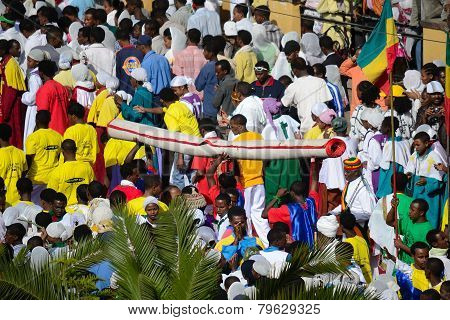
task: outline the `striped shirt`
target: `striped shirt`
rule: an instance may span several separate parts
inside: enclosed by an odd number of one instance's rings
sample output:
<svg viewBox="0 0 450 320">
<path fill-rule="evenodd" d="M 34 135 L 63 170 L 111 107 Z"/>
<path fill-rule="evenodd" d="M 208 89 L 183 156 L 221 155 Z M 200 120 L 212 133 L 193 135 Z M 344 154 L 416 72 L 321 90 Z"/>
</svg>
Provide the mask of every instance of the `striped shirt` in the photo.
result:
<svg viewBox="0 0 450 320">
<path fill-rule="evenodd" d="M 331 104 L 331 108 L 335 111 L 338 117 L 343 117 L 344 115 L 345 107 L 343 103 L 341 95 L 337 86 L 327 81 L 326 82 L 327 86 L 332 96 L 332 100 L 329 103 Z"/>
</svg>

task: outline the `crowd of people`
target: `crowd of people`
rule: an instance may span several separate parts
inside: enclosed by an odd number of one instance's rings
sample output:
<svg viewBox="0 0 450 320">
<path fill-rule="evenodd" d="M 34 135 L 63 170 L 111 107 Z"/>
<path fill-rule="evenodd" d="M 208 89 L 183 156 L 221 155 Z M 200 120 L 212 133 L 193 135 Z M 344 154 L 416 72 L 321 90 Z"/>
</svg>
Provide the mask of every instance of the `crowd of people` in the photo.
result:
<svg viewBox="0 0 450 320">
<path fill-rule="evenodd" d="M 0 22 L 0 240 L 3 258 L 12 259 L 25 249 L 32 259 L 53 259 L 79 241 L 114 232 L 114 212 L 126 210 L 141 225 L 158 229 L 158 217 L 169 210 L 172 200 L 181 196 L 194 215 L 199 244 L 220 257 L 223 269 L 223 288 L 231 299 L 252 294 L 259 277 L 278 278 L 298 247 L 348 249 L 352 254 L 345 276 L 328 274 L 303 280 L 310 285 L 345 285 L 365 289 L 370 287 L 384 299 L 450 299 L 450 269 L 448 233 L 448 167 L 444 101 L 445 69 L 441 60 L 409 69 L 407 56 L 396 58 L 391 92 L 384 93 L 367 79 L 356 61 L 361 49 L 346 57 L 336 50 L 336 38 L 318 33 L 312 20 L 302 20 L 301 34 L 294 31 L 284 33 L 271 19 L 267 1 L 233 2 L 229 21 L 220 21 L 220 8 L 214 1 L 154 0 L 151 12 L 143 8 L 142 0 L 104 0 L 101 7 L 92 0 L 56 1 L 53 5 L 43 1 L 2 0 L 4 7 Z M 225 154 L 212 158 L 173 153 L 136 142 L 109 137 L 107 126 L 114 118 L 206 139 L 240 141 L 313 139 L 340 139 L 347 150 L 338 158 L 310 158 L 263 161 L 231 158 Z M 100 289 L 111 287 L 114 270 L 106 266 L 98 285 Z M 391 99 L 394 116 L 391 120 Z"/>
</svg>

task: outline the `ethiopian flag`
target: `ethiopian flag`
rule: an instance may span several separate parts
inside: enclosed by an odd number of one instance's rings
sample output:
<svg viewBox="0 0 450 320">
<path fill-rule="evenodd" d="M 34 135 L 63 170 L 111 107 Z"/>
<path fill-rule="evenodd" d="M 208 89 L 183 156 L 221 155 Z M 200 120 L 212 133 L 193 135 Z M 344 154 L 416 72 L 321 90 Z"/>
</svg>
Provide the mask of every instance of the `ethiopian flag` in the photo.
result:
<svg viewBox="0 0 450 320">
<path fill-rule="evenodd" d="M 395 23 L 393 18 L 391 0 L 385 0 L 382 13 L 380 19 L 375 27 L 366 43 L 365 43 L 359 56 L 357 62 L 368 79 L 370 81 L 376 85 L 387 94 L 389 94 L 389 74 L 392 70 L 394 62 L 396 58 L 399 40 L 397 34 Z"/>
<path fill-rule="evenodd" d="M 446 76 L 445 81 L 446 79 L 445 86 L 445 120 L 446 124 L 447 134 L 450 134 L 450 35 L 448 32 L 447 34 L 446 56 Z"/>
</svg>

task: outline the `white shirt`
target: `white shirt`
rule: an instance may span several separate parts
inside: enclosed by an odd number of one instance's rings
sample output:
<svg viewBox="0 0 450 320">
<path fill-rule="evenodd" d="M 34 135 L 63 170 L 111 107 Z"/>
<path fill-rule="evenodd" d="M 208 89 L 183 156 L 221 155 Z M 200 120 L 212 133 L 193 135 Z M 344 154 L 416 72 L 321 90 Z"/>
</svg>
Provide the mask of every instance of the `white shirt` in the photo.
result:
<svg viewBox="0 0 450 320">
<path fill-rule="evenodd" d="M 101 70 L 105 72 L 110 75 L 115 75 L 115 64 L 116 62 L 114 53 L 111 49 L 107 48 L 102 44 L 94 43 L 87 48 L 82 54 L 82 59 L 86 59 L 85 60 L 90 68 L 92 70 L 96 73 Z"/>
<path fill-rule="evenodd" d="M 289 254 L 288 253 L 284 251 L 278 250 L 267 252 L 266 253 L 263 249 L 259 252 L 261 256 L 262 256 L 270 263 L 271 267 L 270 274 L 269 278 L 278 278 L 282 270 L 283 270 L 287 263 L 287 258 Z"/>
<path fill-rule="evenodd" d="M 395 233 L 394 228 L 386 224 L 385 217 L 391 208 L 391 202 L 394 194 L 389 194 L 382 198 L 378 201 L 369 220 L 368 226 L 370 231 L 370 237 L 375 243 L 378 247 L 383 248 L 387 248 L 391 254 L 396 255 L 396 250 L 394 245 Z"/>
<path fill-rule="evenodd" d="M 403 140 L 401 141 L 395 141 L 395 162 L 401 165 L 405 168 L 407 165 L 410 155 L 410 144 L 408 140 Z M 383 170 L 388 170 L 391 162 L 393 162 L 392 147 L 392 141 L 386 141 L 386 142 L 383 148 L 382 158 L 380 164 L 380 168 L 385 169 Z"/>
<path fill-rule="evenodd" d="M 24 45 L 26 40 L 24 36 L 18 31 L 13 27 L 12 27 L 3 32 L 0 36 L 0 39 L 10 40 L 14 39 L 18 41 L 19 42 L 21 47 L 21 51 L 23 52 Z"/>
<path fill-rule="evenodd" d="M 352 214 L 355 216 L 357 222 L 363 225 L 370 217 L 375 207 L 377 199 L 367 182 L 362 179 L 362 177 L 358 177 L 358 178 L 348 183 L 347 191 L 345 197 L 345 201 Z M 341 205 L 332 210 L 332 214 L 339 214 L 341 211 Z"/>
<path fill-rule="evenodd" d="M 253 24 L 249 19 L 245 18 L 244 18 L 239 21 L 236 22 L 236 27 L 237 31 L 244 30 L 245 30 L 251 33 L 253 28 Z"/>
<path fill-rule="evenodd" d="M 277 129 L 276 133 L 269 121 L 261 133 L 265 141 L 266 140 L 273 140 L 280 141 L 291 140 L 295 139 L 295 133 L 299 131 L 300 124 L 288 115 L 282 115 L 272 121 Z"/>
<path fill-rule="evenodd" d="M 281 100 L 284 106 L 294 105 L 297 109 L 298 114 L 301 124 L 300 132 L 305 133 L 310 129 L 311 129 L 314 123 L 311 116 L 311 109 L 315 104 L 332 100 L 331 94 L 327 87 L 326 82 L 322 79 L 308 75 L 294 80 L 293 84 L 290 84 Z"/>
<path fill-rule="evenodd" d="M 217 227 L 218 225 L 217 235 L 217 239 L 220 240 L 221 240 L 228 226 L 230 226 L 230 223 L 227 214 L 225 214 L 218 222 Z"/>
<path fill-rule="evenodd" d="M 41 78 L 40 77 L 38 72 L 38 68 L 34 68 L 30 73 L 28 80 L 28 91 L 24 93 L 23 94 L 21 99 L 22 103 L 28 106 L 33 106 L 35 105 L 36 93 L 43 83 Z"/>
<path fill-rule="evenodd" d="M 25 44 L 23 49 L 25 57 L 27 57 L 30 51 L 34 48 L 38 46 L 43 46 L 47 43 L 46 36 L 41 33 L 41 30 L 37 30 L 31 35 L 26 39 Z"/>
<path fill-rule="evenodd" d="M 187 30 L 194 29 L 192 28 L 198 29 L 201 33 L 203 38 L 206 35 L 210 35 L 214 36 L 221 35 L 222 33 L 220 22 L 220 17 L 216 12 L 207 10 L 206 8 L 199 8 L 189 19 L 187 25 Z"/>
<path fill-rule="evenodd" d="M 259 97 L 255 96 L 250 96 L 243 99 L 233 112 L 233 116 L 239 114 L 245 116 L 247 120 L 247 124 L 246 127 L 248 131 L 260 133 L 262 132 L 266 123 L 266 118 L 265 114 L 263 110 L 263 102 Z"/>
</svg>

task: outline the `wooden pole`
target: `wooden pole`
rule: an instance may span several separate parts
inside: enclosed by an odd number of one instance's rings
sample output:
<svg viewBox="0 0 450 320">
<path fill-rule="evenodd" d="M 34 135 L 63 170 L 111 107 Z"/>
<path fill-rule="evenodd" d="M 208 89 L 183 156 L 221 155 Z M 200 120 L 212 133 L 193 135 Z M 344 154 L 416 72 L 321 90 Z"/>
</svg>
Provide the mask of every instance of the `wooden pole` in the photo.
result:
<svg viewBox="0 0 450 320">
<path fill-rule="evenodd" d="M 394 117 L 393 94 L 393 76 L 391 71 L 389 74 L 390 97 L 391 120 L 391 128 L 392 150 L 392 157 L 393 175 L 392 179 L 393 185 L 393 195 L 395 198 L 397 197 L 396 192 L 397 194 L 396 173 L 396 165 L 395 158 L 396 160 L 395 147 L 395 138 L 394 121 Z M 394 207 L 394 214 L 395 228 L 394 226 L 396 239 L 399 239 L 398 226 L 397 207 Z M 397 257 L 398 255 L 398 248 L 397 251 Z"/>
</svg>

